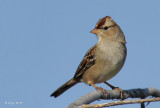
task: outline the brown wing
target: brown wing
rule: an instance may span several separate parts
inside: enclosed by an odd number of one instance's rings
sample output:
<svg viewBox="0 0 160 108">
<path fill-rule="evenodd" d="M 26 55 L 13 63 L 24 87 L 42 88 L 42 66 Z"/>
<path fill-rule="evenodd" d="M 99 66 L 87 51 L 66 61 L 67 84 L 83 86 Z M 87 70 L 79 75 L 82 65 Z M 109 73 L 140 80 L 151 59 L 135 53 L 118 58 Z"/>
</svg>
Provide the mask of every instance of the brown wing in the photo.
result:
<svg viewBox="0 0 160 108">
<path fill-rule="evenodd" d="M 74 78 L 75 79 L 81 79 L 83 74 L 84 74 L 86 70 L 87 70 L 92 66 L 95 64 L 96 60 L 95 56 L 94 53 L 95 55 L 95 50 L 96 46 L 95 45 L 89 49 L 81 62 L 78 67 L 75 73 Z"/>
</svg>

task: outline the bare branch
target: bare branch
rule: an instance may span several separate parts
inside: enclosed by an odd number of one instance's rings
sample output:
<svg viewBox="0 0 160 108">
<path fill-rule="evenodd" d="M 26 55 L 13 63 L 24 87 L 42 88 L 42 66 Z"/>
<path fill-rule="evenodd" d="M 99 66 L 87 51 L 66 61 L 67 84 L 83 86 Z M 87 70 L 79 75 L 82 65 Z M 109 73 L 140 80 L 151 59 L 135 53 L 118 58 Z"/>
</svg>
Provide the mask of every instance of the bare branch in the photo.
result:
<svg viewBox="0 0 160 108">
<path fill-rule="evenodd" d="M 67 108 L 82 108 L 81 104 L 82 105 L 85 106 L 82 104 L 89 104 L 97 100 L 102 99 L 107 99 L 105 100 L 112 99 L 118 99 L 122 98 L 120 96 L 120 92 L 119 92 L 116 90 L 109 90 L 111 91 L 107 91 L 107 92 L 104 96 L 102 92 L 98 91 L 94 91 L 89 93 L 84 96 L 81 97 L 68 106 Z M 135 103 L 143 103 L 144 102 L 140 102 L 140 101 L 149 96 L 158 97 L 160 97 L 160 90 L 159 90 L 152 88 L 147 88 L 143 89 L 137 89 L 123 90 L 123 99 L 132 98 L 143 98 L 139 100 L 136 100 L 137 101 L 133 100 Z M 120 100 L 122 101 L 116 101 L 119 102 L 126 102 L 123 100 L 124 101 Z M 108 104 L 112 104 L 110 103 L 104 103 L 108 105 Z M 127 101 L 132 102 L 132 100 L 129 101 L 129 100 Z M 125 103 L 128 104 L 132 104 L 130 103 Z M 146 101 L 149 102 L 151 101 Z"/>
</svg>

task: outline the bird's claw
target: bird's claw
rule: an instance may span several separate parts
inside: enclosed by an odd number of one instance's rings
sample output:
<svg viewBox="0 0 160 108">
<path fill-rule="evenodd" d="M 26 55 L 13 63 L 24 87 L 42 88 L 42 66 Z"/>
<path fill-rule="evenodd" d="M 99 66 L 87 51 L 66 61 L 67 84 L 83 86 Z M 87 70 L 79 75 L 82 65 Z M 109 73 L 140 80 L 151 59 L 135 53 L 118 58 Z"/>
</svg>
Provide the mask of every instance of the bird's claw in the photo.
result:
<svg viewBox="0 0 160 108">
<path fill-rule="evenodd" d="M 100 87 L 96 87 L 97 92 L 98 91 L 101 91 L 103 94 L 104 96 L 107 92 L 108 91 Z"/>
<path fill-rule="evenodd" d="M 124 96 L 123 98 L 124 94 L 122 89 L 118 87 L 115 87 L 111 90 L 116 90 L 120 92 L 120 96 L 121 100 L 124 100 Z"/>
</svg>

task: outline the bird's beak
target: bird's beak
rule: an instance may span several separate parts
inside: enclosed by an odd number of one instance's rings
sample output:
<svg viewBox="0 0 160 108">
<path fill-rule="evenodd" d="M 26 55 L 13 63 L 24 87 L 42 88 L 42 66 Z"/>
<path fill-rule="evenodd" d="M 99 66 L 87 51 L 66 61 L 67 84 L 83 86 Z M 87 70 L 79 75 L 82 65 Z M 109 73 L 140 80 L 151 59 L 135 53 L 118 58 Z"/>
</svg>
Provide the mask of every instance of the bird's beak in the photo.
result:
<svg viewBox="0 0 160 108">
<path fill-rule="evenodd" d="M 94 29 L 90 31 L 90 33 L 97 34 L 100 32 L 98 29 Z"/>
</svg>

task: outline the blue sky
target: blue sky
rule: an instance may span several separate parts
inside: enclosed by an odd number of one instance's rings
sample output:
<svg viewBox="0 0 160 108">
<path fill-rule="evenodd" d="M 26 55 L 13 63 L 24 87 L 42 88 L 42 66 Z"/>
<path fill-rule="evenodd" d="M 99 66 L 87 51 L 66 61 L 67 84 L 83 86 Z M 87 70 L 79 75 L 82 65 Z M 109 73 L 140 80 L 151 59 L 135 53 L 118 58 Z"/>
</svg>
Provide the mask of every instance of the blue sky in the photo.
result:
<svg viewBox="0 0 160 108">
<path fill-rule="evenodd" d="M 160 89 L 159 82 L 160 51 L 160 9 L 160 0 L 131 0 L 133 1 L 125 0 L 99 0 L 95 1 L 89 0 L 81 0 L 77 1 L 73 0 L 0 0 L 0 7 L 0 63 L 0 105 L 1 108 L 63 108 L 65 107 L 79 97 L 89 92 L 94 90 L 94 88 L 82 83 L 78 84 L 56 99 L 50 97 L 50 94 L 62 84 L 71 78 L 84 55 L 89 48 L 97 42 L 96 36 L 90 33 L 90 30 L 93 29 L 97 21 L 104 16 L 111 16 L 120 26 L 126 37 L 128 53 L 126 61 L 124 66 L 120 73 L 110 80 L 108 82 L 123 89 L 140 88 L 154 87 L 155 88 Z M 139 108 L 140 104 L 136 104 L 132 105 L 127 105 L 115 107 L 116 108 Z M 148 108 L 155 108 L 159 106 L 160 102 L 149 103 Z M 102 84 L 96 85 L 102 87 L 109 89 L 106 85 Z M 19 104 L 5 104 L 7 101 L 12 103 L 19 102 Z"/>
</svg>

